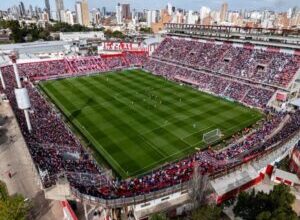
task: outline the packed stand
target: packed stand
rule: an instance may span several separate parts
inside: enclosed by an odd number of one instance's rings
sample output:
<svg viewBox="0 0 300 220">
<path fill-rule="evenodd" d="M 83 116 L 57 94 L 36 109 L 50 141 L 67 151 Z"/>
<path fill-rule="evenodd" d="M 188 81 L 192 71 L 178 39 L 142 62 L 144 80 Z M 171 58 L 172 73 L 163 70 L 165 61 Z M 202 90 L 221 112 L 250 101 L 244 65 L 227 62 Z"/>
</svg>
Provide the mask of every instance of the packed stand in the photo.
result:
<svg viewBox="0 0 300 220">
<path fill-rule="evenodd" d="M 18 120 L 22 132 L 28 146 L 33 159 L 35 162 L 41 174 L 45 188 L 54 184 L 59 174 L 63 173 L 68 176 L 69 171 L 71 173 L 75 172 L 88 174 L 98 176 L 102 174 L 103 170 L 98 167 L 94 161 L 84 149 L 73 133 L 70 131 L 64 123 L 61 117 L 42 96 L 36 88 L 29 82 L 22 82 L 23 86 L 27 88 L 32 106 L 30 112 L 30 116 L 32 127 L 32 131 L 28 132 L 26 125 L 24 114 L 22 111 L 18 110 L 13 88 L 16 87 L 14 75 L 10 67 L 2 67 L 2 72 L 4 76 L 6 87 L 5 91 Z"/>
<path fill-rule="evenodd" d="M 126 57 L 126 58 L 130 64 L 131 65 L 137 66 L 141 66 L 148 60 L 148 56 L 146 52 L 142 51 L 126 51 L 128 52 L 124 52 L 124 53 Z"/>
<path fill-rule="evenodd" d="M 28 90 L 32 107 L 30 115 L 33 131 L 28 133 L 23 112 L 18 110 L 14 94 L 15 81 L 11 66 L 1 68 L 3 73 L 7 87 L 5 91 L 18 120 L 22 132 L 27 143 L 32 157 L 37 166 L 43 181 L 44 187 L 49 187 L 53 185 L 59 176 L 66 176 L 73 187 L 85 194 L 106 199 L 129 197 L 145 194 L 188 181 L 192 178 L 195 166 L 199 167 L 199 171 L 209 175 L 226 169 L 242 161 L 246 157 L 259 153 L 271 146 L 289 138 L 300 129 L 300 112 L 290 113 L 279 113 L 265 107 L 266 103 L 270 99 L 271 91 L 248 85 L 243 88 L 242 84 L 217 75 L 202 73 L 169 63 L 152 60 L 145 65 L 147 69 L 172 80 L 188 79 L 202 89 L 209 90 L 220 95 L 222 94 L 237 100 L 241 100 L 247 104 L 265 109 L 266 118 L 256 127 L 246 134 L 244 141 L 236 141 L 222 151 L 216 152 L 210 149 L 199 152 L 178 162 L 172 163 L 141 177 L 124 180 L 115 179 L 111 180 L 106 177 L 104 169 L 99 167 L 93 160 L 73 134 L 64 123 L 59 113 L 47 102 L 36 88 L 28 81 L 21 82 Z M 128 65 L 128 60 L 123 63 L 123 59 L 111 57 L 104 62 L 110 68 L 117 68 Z M 74 62 L 75 68 L 86 64 Z M 236 94 L 241 92 L 241 87 L 244 95 Z M 94 65 L 94 62 L 87 65 Z M 278 131 L 279 126 L 283 127 Z"/>
<path fill-rule="evenodd" d="M 80 57 L 60 59 L 43 61 L 23 63 L 17 64 L 19 72 L 21 77 L 26 77 L 32 80 L 47 79 L 51 77 L 64 76 L 64 75 L 88 73 L 109 71 L 109 70 L 129 67 L 130 66 L 141 66 L 148 58 L 147 53 L 143 51 L 129 52 L 130 51 L 113 56 L 96 56 Z M 14 67 L 10 66 L 5 69 L 10 68 L 12 72 Z"/>
<path fill-rule="evenodd" d="M 219 76 L 214 74 L 210 74 L 198 71 L 185 68 L 172 63 L 167 63 L 163 61 L 153 59 L 146 63 L 145 68 L 150 71 L 154 73 L 165 77 L 169 79 L 179 81 L 196 86 L 200 89 L 221 96 L 227 97 L 240 102 L 247 105 L 263 109 L 266 108 L 269 101 L 272 97 L 275 91 L 275 90 L 264 88 L 262 86 L 252 85 L 248 83 L 244 83 L 240 80 L 238 82 L 229 77 Z"/>
<path fill-rule="evenodd" d="M 67 72 L 70 73 L 83 73 L 88 72 L 103 71 L 108 70 L 108 69 L 101 58 L 102 57 L 77 57 L 79 58 L 67 59 L 66 60 Z"/>
<path fill-rule="evenodd" d="M 221 44 L 213 42 L 203 42 L 192 40 L 179 39 L 168 37 L 160 44 L 157 50 L 153 53 L 153 57 L 164 61 L 171 62 L 198 69 L 213 71 L 239 78 L 243 78 L 256 83 L 261 83 L 274 85 L 283 87 L 287 87 L 293 79 L 300 67 L 300 56 L 288 54 L 277 51 L 272 51 L 250 48 L 236 47 L 227 43 Z"/>
</svg>

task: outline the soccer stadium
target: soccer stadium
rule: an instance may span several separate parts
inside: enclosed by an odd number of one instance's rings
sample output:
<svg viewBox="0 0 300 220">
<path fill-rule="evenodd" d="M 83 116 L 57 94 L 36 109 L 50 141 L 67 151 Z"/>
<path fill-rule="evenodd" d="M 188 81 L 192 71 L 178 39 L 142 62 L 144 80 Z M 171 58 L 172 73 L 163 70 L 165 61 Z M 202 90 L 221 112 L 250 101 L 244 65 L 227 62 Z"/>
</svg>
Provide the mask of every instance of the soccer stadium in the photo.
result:
<svg viewBox="0 0 300 220">
<path fill-rule="evenodd" d="M 113 210 L 131 210 L 139 220 L 146 216 L 147 210 L 168 201 L 181 200 L 189 194 L 191 184 L 198 176 L 207 177 L 212 191 L 211 200 L 219 204 L 262 180 L 263 176 L 268 174 L 275 162 L 290 152 L 300 139 L 299 89 L 300 69 L 300 50 L 274 44 L 263 45 L 246 42 L 227 41 L 193 37 L 169 32 L 152 52 L 127 50 L 119 53 L 92 56 L 60 57 L 44 60 L 19 62 L 17 54 L 11 54 L 11 60 L 1 67 L 1 93 L 5 95 L 15 114 L 46 195 L 52 193 L 52 197 L 64 198 L 90 204 L 99 205 L 109 213 Z M 55 188 L 64 187 L 63 192 Z"/>
<path fill-rule="evenodd" d="M 139 70 L 128 70 L 93 76 L 43 82 L 41 87 L 65 114 L 69 120 L 73 122 L 80 131 L 93 145 L 120 176 L 125 177 L 140 175 L 166 162 L 171 162 L 194 152 L 196 148 L 203 148 L 220 138 L 225 138 L 241 130 L 245 127 L 250 126 L 260 118 L 260 113 L 237 104 L 217 98 L 171 82 Z M 222 136 L 213 133 L 207 140 L 203 140 L 203 135 L 218 129 L 222 132 Z"/>
</svg>

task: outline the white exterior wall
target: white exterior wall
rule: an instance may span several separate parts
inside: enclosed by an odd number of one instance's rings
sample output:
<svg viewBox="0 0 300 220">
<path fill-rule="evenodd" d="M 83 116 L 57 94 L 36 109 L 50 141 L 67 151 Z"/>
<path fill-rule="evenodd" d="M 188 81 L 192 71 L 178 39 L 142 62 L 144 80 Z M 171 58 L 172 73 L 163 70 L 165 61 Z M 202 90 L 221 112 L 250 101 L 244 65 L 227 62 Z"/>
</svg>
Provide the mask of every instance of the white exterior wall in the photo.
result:
<svg viewBox="0 0 300 220">
<path fill-rule="evenodd" d="M 77 23 L 78 23 L 82 25 L 83 24 L 82 15 L 82 7 L 80 2 L 77 2 L 75 7 L 77 19 Z"/>
</svg>

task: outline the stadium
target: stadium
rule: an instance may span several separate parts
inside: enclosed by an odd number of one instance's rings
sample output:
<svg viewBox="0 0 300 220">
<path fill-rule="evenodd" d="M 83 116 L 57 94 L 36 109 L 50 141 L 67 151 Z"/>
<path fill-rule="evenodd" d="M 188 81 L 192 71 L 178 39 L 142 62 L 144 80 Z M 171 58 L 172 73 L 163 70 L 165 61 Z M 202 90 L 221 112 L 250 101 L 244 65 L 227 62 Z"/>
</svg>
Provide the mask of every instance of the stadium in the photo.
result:
<svg viewBox="0 0 300 220">
<path fill-rule="evenodd" d="M 15 54 L 11 56 L 11 60 L 1 67 L 1 93 L 6 97 L 14 111 L 31 156 L 46 194 L 53 198 L 63 198 L 103 207 L 109 217 L 114 211 L 125 212 L 131 211 L 139 220 L 166 201 L 181 200 L 187 201 L 191 186 L 198 178 L 207 178 L 213 191 L 210 199 L 219 204 L 260 181 L 269 171 L 269 167 L 288 153 L 297 145 L 300 138 L 299 94 L 300 52 L 294 48 L 271 43 L 266 45 L 237 41 L 197 38 L 191 35 L 168 33 L 151 54 L 147 51 L 126 50 L 120 53 L 85 56 L 55 58 L 37 61 L 18 62 Z M 56 190 L 61 186 L 64 190 Z"/>
</svg>

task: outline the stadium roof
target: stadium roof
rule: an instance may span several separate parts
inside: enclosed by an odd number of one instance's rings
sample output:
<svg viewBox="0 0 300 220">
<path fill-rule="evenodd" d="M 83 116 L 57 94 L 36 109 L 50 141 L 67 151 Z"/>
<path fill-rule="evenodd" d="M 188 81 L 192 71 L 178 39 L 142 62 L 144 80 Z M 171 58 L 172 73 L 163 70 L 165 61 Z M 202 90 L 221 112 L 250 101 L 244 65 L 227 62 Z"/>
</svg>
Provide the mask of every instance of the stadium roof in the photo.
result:
<svg viewBox="0 0 300 220">
<path fill-rule="evenodd" d="M 212 187 L 219 196 L 223 195 L 233 190 L 242 186 L 258 177 L 258 174 L 256 170 L 251 166 L 247 166 L 242 169 L 243 170 L 238 170 L 225 176 L 223 176 L 213 180 L 210 182 Z"/>
<path fill-rule="evenodd" d="M 278 169 L 276 169 L 273 175 L 276 177 L 274 178 L 278 177 L 282 179 L 292 181 L 294 183 L 298 184 L 300 183 L 299 179 L 296 174 L 291 173 Z"/>
<path fill-rule="evenodd" d="M 299 99 L 294 100 L 290 103 L 295 106 L 300 107 L 300 97 Z"/>
<path fill-rule="evenodd" d="M 24 54 L 39 53 L 49 53 L 54 52 L 65 51 L 66 50 L 65 46 L 69 45 L 70 43 L 62 41 L 36 41 L 38 42 L 27 43 L 7 44 L 0 45 L 0 52 L 4 52 L 17 51 L 20 53 Z"/>
<path fill-rule="evenodd" d="M 147 45 L 156 44 L 160 43 L 163 39 L 161 37 L 157 36 L 153 37 L 151 37 L 144 40 L 144 43 Z"/>
</svg>

